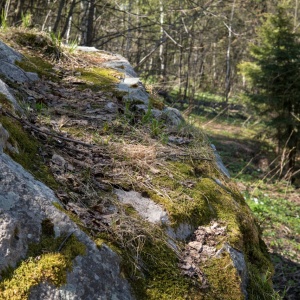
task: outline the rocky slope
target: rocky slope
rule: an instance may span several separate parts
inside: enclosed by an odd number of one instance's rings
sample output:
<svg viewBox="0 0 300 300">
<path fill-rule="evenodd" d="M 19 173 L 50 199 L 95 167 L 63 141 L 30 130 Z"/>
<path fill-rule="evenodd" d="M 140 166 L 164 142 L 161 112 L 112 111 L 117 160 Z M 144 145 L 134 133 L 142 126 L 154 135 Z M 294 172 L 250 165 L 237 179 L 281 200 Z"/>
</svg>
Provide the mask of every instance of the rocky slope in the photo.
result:
<svg viewBox="0 0 300 300">
<path fill-rule="evenodd" d="M 0 216 L 1 220 L 0 251 L 0 268 L 1 272 L 0 299 L 271 299 L 273 293 L 270 280 L 272 269 L 265 246 L 260 238 L 260 231 L 247 205 L 229 175 L 215 149 L 211 146 L 203 133 L 184 120 L 178 111 L 165 106 L 158 97 L 147 92 L 127 60 L 122 57 L 92 48 L 80 47 L 75 50 L 65 47 L 59 42 L 39 33 L 13 30 L 1 36 L 0 46 L 0 101 L 1 105 L 0 124 Z"/>
</svg>

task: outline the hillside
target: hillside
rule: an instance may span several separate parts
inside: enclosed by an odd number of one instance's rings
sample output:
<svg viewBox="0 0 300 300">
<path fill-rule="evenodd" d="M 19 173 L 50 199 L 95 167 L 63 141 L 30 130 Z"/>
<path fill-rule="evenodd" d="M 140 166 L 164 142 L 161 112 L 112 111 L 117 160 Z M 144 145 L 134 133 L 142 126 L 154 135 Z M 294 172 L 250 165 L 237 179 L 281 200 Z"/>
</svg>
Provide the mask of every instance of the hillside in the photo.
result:
<svg viewBox="0 0 300 300">
<path fill-rule="evenodd" d="M 85 47 L 75 49 L 66 47 L 45 35 L 31 31 L 12 31 L 1 36 L 0 48 L 1 98 L 0 133 L 3 152 L 0 156 L 1 181 L 0 204 L 1 208 L 0 267 L 2 280 L 0 284 L 1 299 L 277 299 L 270 280 L 273 270 L 260 230 L 244 198 L 230 177 L 219 156 L 207 139 L 205 133 L 185 121 L 178 111 L 168 107 L 157 97 L 148 93 L 127 60 L 118 55 Z"/>
</svg>

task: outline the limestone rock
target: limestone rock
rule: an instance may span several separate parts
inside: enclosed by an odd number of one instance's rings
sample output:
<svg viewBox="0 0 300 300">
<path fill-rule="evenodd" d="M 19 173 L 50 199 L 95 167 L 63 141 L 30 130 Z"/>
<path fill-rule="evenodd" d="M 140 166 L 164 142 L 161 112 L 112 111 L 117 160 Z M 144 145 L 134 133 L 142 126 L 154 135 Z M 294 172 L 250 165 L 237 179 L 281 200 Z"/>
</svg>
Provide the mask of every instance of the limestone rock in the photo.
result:
<svg viewBox="0 0 300 300">
<path fill-rule="evenodd" d="M 247 286 L 248 284 L 248 275 L 246 263 L 244 254 L 230 246 L 231 245 L 226 244 L 225 246 L 228 253 L 229 253 L 233 263 L 241 279 L 241 287 L 246 299 L 248 298 Z"/>
<path fill-rule="evenodd" d="M 38 78 L 37 74 L 30 72 L 26 72 L 21 68 L 16 65 L 15 64 L 16 61 L 21 61 L 23 57 L 22 56 L 22 55 L 11 48 L 5 44 L 1 41 L 0 42 L 0 62 L 1 60 L 0 69 L 0 74 L 4 75 L 6 77 L 10 80 L 14 82 L 28 82 L 33 80 L 37 80 Z"/>
<path fill-rule="evenodd" d="M 28 247 L 28 243 L 33 242 L 38 242 L 41 234 L 41 223 L 43 219 L 48 218 L 53 222 L 56 235 L 59 236 L 64 233 L 74 232 L 79 241 L 83 243 L 86 247 L 86 255 L 82 256 L 77 256 L 73 263 L 73 269 L 67 274 L 67 283 L 60 287 L 55 287 L 45 283 L 38 286 L 33 289 L 30 299 L 120 299 L 133 299 L 130 288 L 126 280 L 124 280 L 120 274 L 119 259 L 117 255 L 104 244 L 99 250 L 92 240 L 84 233 L 70 220 L 68 216 L 53 206 L 53 203 L 58 201 L 52 191 L 47 186 L 36 180 L 18 164 L 13 161 L 10 157 L 3 153 L 0 156 L 0 180 L 1 184 L 0 197 L 0 205 L 1 209 L 0 214 L 1 223 L 0 232 L 0 272 L 9 266 L 14 267 L 20 259 L 25 257 Z"/>
<path fill-rule="evenodd" d="M 53 141 L 31 152 L 33 159 L 41 153 L 45 163 L 60 186 L 55 192 L 64 204 L 64 211 L 57 208 L 60 203 L 52 190 L 38 181 L 5 153 L 0 153 L 0 271 L 10 266 L 14 268 L 27 256 L 29 244 L 41 242 L 43 228 L 42 223 L 48 219 L 53 226 L 51 233 L 57 237 L 73 234 L 86 247 L 86 254 L 77 256 L 72 262 L 72 268 L 67 273 L 67 282 L 59 287 L 47 282 L 41 282 L 30 289 L 29 299 L 72 299 L 104 299 L 127 300 L 135 298 L 132 289 L 142 293 L 144 299 L 183 299 L 187 298 L 230 299 L 233 292 L 237 299 L 247 299 L 247 288 L 269 267 L 258 229 L 245 202 L 231 186 L 230 176 L 215 148 L 204 141 L 198 142 L 198 136 L 185 132 L 182 137 L 176 127 L 185 121 L 179 111 L 173 108 L 151 109 L 149 95 L 129 62 L 124 57 L 90 47 L 80 47 L 79 51 L 91 52 L 87 56 L 95 56 L 100 65 L 123 72 L 123 76 L 115 75 L 121 80 L 114 91 L 93 93 L 92 88 L 82 91 L 68 81 L 68 85 L 63 80 L 59 83 L 44 80 L 22 84 L 22 89 L 18 90 L 18 85 L 14 84 L 17 93 L 26 91 L 24 97 L 33 102 L 39 98 L 54 109 L 49 111 L 51 122 L 28 118 L 26 124 L 31 132 L 24 144 L 32 138 L 45 142 L 52 135 Z M 23 56 L 0 42 L 0 58 L 5 66 L 4 79 L 7 83 L 0 81 L 0 91 L 13 105 L 12 113 L 18 108 L 10 86 L 11 81 L 30 81 L 38 78 L 13 64 Z M 125 111 L 127 103 L 132 111 L 130 115 L 135 120 L 145 113 L 163 123 L 170 132 L 167 140 L 152 136 L 149 132 L 149 127 L 142 128 L 143 124 L 123 124 L 123 117 L 115 119 L 119 112 Z M 8 136 L 16 134 L 0 126 L 0 150 L 9 147 Z M 246 266 L 249 261 L 249 253 L 258 253 L 257 260 L 251 262 L 256 270 L 250 276 Z M 67 215 L 73 216 L 89 235 L 85 234 Z M 58 125 L 66 114 L 68 123 Z M 118 255 L 112 250 L 111 243 L 118 249 Z M 73 74 L 65 63 L 66 73 Z M 72 127 L 71 133 L 63 131 L 68 127 Z M 42 166 L 32 161 L 34 168 Z M 60 73 L 62 77 L 68 78 L 68 74 Z M 21 154 L 22 141 L 18 140 Z M 25 128 L 22 136 L 28 137 Z M 39 130 L 48 134 L 38 135 Z M 227 280 L 227 271 L 232 276 Z M 70 104 L 66 105 L 70 97 Z"/>
<path fill-rule="evenodd" d="M 177 126 L 182 123 L 184 122 L 184 120 L 179 110 L 178 110 L 174 108 L 168 107 L 164 109 L 162 113 L 161 119 L 165 120 L 167 124 L 171 125 L 172 126 Z"/>
<path fill-rule="evenodd" d="M 6 149 L 8 150 L 12 153 L 19 153 L 19 152 L 18 148 L 13 146 L 9 141 L 8 143 L 9 135 L 8 131 L 4 128 L 2 124 L 0 122 L 0 154 Z"/>
<path fill-rule="evenodd" d="M 10 101 L 13 106 L 15 110 L 20 111 L 21 111 L 21 109 L 15 98 L 10 91 L 8 86 L 0 79 L 0 93 L 5 96 L 5 98 L 9 101 Z"/>
<path fill-rule="evenodd" d="M 128 82 L 122 82 L 118 84 L 117 89 L 122 92 L 124 92 L 126 93 L 123 97 L 125 100 L 130 102 L 134 104 L 136 104 L 140 103 L 148 105 L 149 101 L 149 96 L 142 85 L 133 86 L 132 88 L 130 81 Z"/>
<path fill-rule="evenodd" d="M 216 160 L 216 163 L 219 169 L 226 177 L 230 178 L 230 174 L 226 167 L 225 167 L 221 158 L 215 146 L 216 145 L 211 144 L 211 146 L 213 150 Z"/>
<path fill-rule="evenodd" d="M 106 51 L 104 52 L 112 56 L 112 59 L 104 63 L 103 62 L 103 66 L 115 69 L 123 73 L 124 73 L 124 78 L 127 77 L 137 77 L 137 75 L 130 63 L 129 63 L 127 59 L 120 55 L 111 53 Z"/>
<path fill-rule="evenodd" d="M 127 192 L 116 188 L 115 192 L 121 202 L 123 203 L 132 205 L 143 218 L 152 223 L 166 223 L 167 219 L 167 214 L 164 209 L 160 206 L 156 204 L 151 199 L 143 197 L 140 193 L 132 191 Z"/>
</svg>

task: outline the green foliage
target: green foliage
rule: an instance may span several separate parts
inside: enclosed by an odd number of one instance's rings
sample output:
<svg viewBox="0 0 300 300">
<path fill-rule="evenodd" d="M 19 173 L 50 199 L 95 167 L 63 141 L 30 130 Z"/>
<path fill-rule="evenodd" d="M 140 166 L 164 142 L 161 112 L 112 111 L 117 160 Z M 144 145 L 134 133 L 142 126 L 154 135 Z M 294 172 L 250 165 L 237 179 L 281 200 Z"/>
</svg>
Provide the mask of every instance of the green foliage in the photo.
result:
<svg viewBox="0 0 300 300">
<path fill-rule="evenodd" d="M 62 38 L 60 32 L 57 33 L 57 34 L 53 32 L 50 32 L 50 38 L 52 43 L 48 46 L 48 52 L 53 55 L 56 60 L 58 60 L 60 59 L 63 52 L 62 45 Z"/>
<path fill-rule="evenodd" d="M 255 92 L 249 93 L 249 96 L 263 115 L 270 121 L 269 124 L 277 130 L 277 138 L 280 148 L 286 147 L 292 151 L 290 163 L 290 167 L 294 167 L 296 152 L 299 146 L 300 132 L 300 124 L 294 116 L 300 116 L 300 82 L 298 79 L 300 76 L 300 44 L 298 40 L 298 35 L 294 33 L 291 21 L 284 8 L 278 7 L 275 15 L 269 15 L 264 23 L 258 32 L 258 44 L 252 45 L 250 51 L 254 62 L 245 62 L 239 66 L 243 72 L 251 81 Z"/>
<path fill-rule="evenodd" d="M 68 47 L 67 48 L 69 53 L 71 54 L 75 52 L 78 46 L 78 42 L 75 40 L 73 40 L 68 43 Z"/>
<path fill-rule="evenodd" d="M 250 207 L 258 219 L 263 230 L 263 236 L 270 244 L 276 253 L 280 254 L 292 260 L 297 260 L 297 254 L 300 250 L 300 247 L 296 237 L 300 235 L 300 221 L 299 223 L 300 210 L 299 205 L 285 199 L 285 192 L 282 191 L 279 197 L 273 197 L 268 195 L 264 190 L 267 187 L 261 186 L 259 190 L 258 189 L 251 194 L 246 195 L 247 202 Z M 294 233 L 286 236 L 281 234 L 281 229 L 284 227 L 287 232 Z M 280 194 L 280 191 L 276 192 Z"/>
<path fill-rule="evenodd" d="M 2 9 L 1 14 L 1 28 L 2 30 L 6 30 L 8 26 L 7 19 L 7 17 L 4 9 Z"/>
<path fill-rule="evenodd" d="M 21 26 L 24 28 L 29 28 L 31 26 L 32 20 L 32 15 L 30 13 L 26 13 L 24 16 L 23 12 L 21 16 L 22 20 Z"/>
</svg>

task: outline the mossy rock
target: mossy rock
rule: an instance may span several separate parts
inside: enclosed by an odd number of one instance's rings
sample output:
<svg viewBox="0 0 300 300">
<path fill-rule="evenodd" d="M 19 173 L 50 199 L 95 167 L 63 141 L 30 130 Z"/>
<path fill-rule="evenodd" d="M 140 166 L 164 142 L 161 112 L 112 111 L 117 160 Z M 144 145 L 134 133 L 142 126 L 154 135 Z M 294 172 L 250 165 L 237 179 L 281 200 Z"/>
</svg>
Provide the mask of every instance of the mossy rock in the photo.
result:
<svg viewBox="0 0 300 300">
<path fill-rule="evenodd" d="M 75 71 L 80 73 L 79 78 L 83 80 L 85 83 L 84 85 L 80 85 L 79 88 L 82 89 L 89 88 L 93 91 L 98 92 L 96 91 L 114 92 L 118 93 L 115 88 L 116 84 L 120 81 L 121 73 L 118 72 L 114 70 L 106 68 L 94 67 L 92 68 L 83 69 L 81 68 L 80 68 Z"/>
<path fill-rule="evenodd" d="M 47 35 L 32 31 L 24 30 L 14 31 L 14 37 L 16 42 L 20 45 L 24 46 L 28 46 L 36 48 L 38 50 L 40 50 L 48 46 L 51 41 Z"/>
<path fill-rule="evenodd" d="M 191 278 L 183 275 L 179 267 L 180 253 L 191 237 L 174 241 L 166 234 L 165 227 L 169 226 L 175 230 L 183 224 L 188 224 L 193 230 L 202 225 L 208 225 L 214 219 L 226 224 L 227 235 L 225 240 L 217 239 L 216 244 L 221 248 L 223 242 L 244 254 L 249 274 L 248 294 L 250 299 L 271 299 L 272 295 L 271 283 L 269 279 L 273 271 L 266 248 L 260 237 L 261 233 L 244 199 L 232 182 L 221 174 L 217 168 L 209 146 L 202 133 L 193 128 L 181 126 L 175 133 L 190 140 L 188 146 L 169 148 L 182 150 L 186 157 L 169 157 L 159 161 L 160 170 L 154 175 L 146 168 L 139 168 L 131 158 L 117 152 L 111 153 L 112 148 L 106 147 L 104 158 L 110 154 L 114 165 L 103 166 L 103 179 L 109 178 L 108 182 L 112 187 L 121 187 L 125 189 L 133 189 L 146 194 L 154 201 L 164 207 L 168 214 L 170 224 L 163 226 L 150 224 L 144 221 L 133 207 L 126 205 L 119 209 L 116 220 L 109 225 L 104 225 L 97 231 L 86 227 L 79 217 L 73 215 L 55 202 L 54 205 L 69 216 L 87 233 L 93 238 L 99 249 L 107 245 L 122 258 L 121 271 L 130 283 L 137 299 L 143 300 L 170 299 L 178 300 L 185 299 L 220 299 L 229 300 L 246 298 L 241 289 L 241 280 L 233 264 L 229 253 L 224 253 L 219 257 L 212 258 L 199 265 L 207 278 L 210 287 L 203 288 L 197 278 Z M 27 298 L 30 288 L 45 280 L 59 287 L 66 282 L 66 272 L 72 268 L 72 261 L 79 255 L 85 255 L 85 247 L 74 234 L 55 237 L 53 222 L 47 218 L 41 222 L 41 238 L 39 243 L 33 243 L 28 246 L 28 258 L 14 270 L 9 270 L 4 275 L 5 279 L 0 285 L 0 290 L 5 291 L 5 299 L 12 299 L 16 295 L 22 299 Z M 1 114 L 0 121 L 10 135 L 10 143 L 18 149 L 20 153 L 7 153 L 37 178 L 54 189 L 58 186 L 51 173 L 40 157 L 39 152 L 42 145 L 16 121 Z M 123 75 L 115 70 L 91 66 L 86 68 L 81 68 L 71 71 L 81 80 L 77 86 L 77 92 L 84 89 L 89 89 L 96 92 L 101 91 L 118 99 L 121 104 L 124 95 L 114 89 Z M 51 78 L 53 66 L 42 58 L 27 54 L 25 59 L 16 64 L 26 71 L 36 72 L 42 77 Z M 44 53 L 54 46 L 47 37 L 38 38 L 32 31 L 17 35 L 17 42 L 22 45 L 34 47 Z M 130 135 L 125 134 L 133 128 L 123 125 L 121 135 L 112 125 L 105 130 L 114 138 L 114 148 L 123 147 Z M 75 126 L 68 129 L 78 140 L 87 134 L 86 128 L 78 130 Z M 150 106 L 162 110 L 165 106 L 158 98 L 150 97 Z M 127 167 L 131 174 L 124 172 L 124 176 L 109 176 L 117 165 L 121 171 Z M 153 134 L 151 142 L 162 145 L 158 134 Z M 11 109 L 5 98 L 0 97 L 0 101 L 5 109 Z M 92 175 L 88 174 L 85 185 L 91 184 Z M 110 190 L 109 195 L 113 205 L 117 206 Z M 140 183 L 138 178 L 147 178 L 147 182 Z M 91 132 L 99 128 L 88 128 Z M 146 134 L 141 125 L 139 130 Z M 125 124 L 124 118 L 118 121 Z M 134 143 L 139 139 L 133 137 Z M 25 277 L 31 278 L 26 282 Z"/>
<path fill-rule="evenodd" d="M 59 80 L 57 75 L 53 70 L 53 65 L 44 59 L 38 56 L 31 56 L 27 55 L 20 61 L 16 61 L 16 65 L 23 69 L 24 71 L 29 72 L 37 73 L 41 79 L 42 78 L 44 77 L 55 81 Z"/>
<path fill-rule="evenodd" d="M 17 299 L 27 299 L 30 293 L 30 289 L 43 282 L 48 282 L 58 287 L 66 283 L 67 279 L 67 272 L 72 269 L 73 261 L 78 255 L 85 255 L 85 247 L 74 235 L 64 236 L 57 238 L 49 235 L 49 225 L 53 230 L 50 219 L 45 219 L 42 223 L 43 230 L 40 242 L 36 243 L 30 244 L 28 249 L 27 258 L 15 269 L 11 268 L 5 272 L 2 272 L 2 277 L 3 279 L 0 284 L 1 299 Z M 60 252 L 57 251 L 61 248 Z"/>
<path fill-rule="evenodd" d="M 4 280 L 0 284 L 1 299 L 5 300 L 14 299 L 19 300 L 28 299 L 29 293 L 31 288 L 37 285 L 42 282 L 47 281 L 53 284 L 58 286 L 66 282 L 66 277 L 65 273 L 66 267 L 66 259 L 62 254 L 58 253 L 49 253 L 42 255 L 36 259 L 28 259 L 27 261 L 23 261 L 19 267 L 13 272 L 10 278 Z"/>
<path fill-rule="evenodd" d="M 0 115 L 0 122 L 3 126 L 9 133 L 10 137 L 9 136 L 8 142 L 18 150 L 18 152 L 12 152 L 8 151 L 8 153 L 14 160 L 22 165 L 24 169 L 28 170 L 39 180 L 43 182 L 49 186 L 53 188 L 57 188 L 58 184 L 55 180 L 52 174 L 40 155 L 39 154 L 40 148 L 43 146 L 27 132 L 25 131 L 23 127 L 10 117 L 6 116 Z"/>
<path fill-rule="evenodd" d="M 4 94 L 0 93 L 0 108 L 2 108 L 8 111 L 14 111 L 14 109 L 13 105 L 7 98 Z"/>
</svg>

